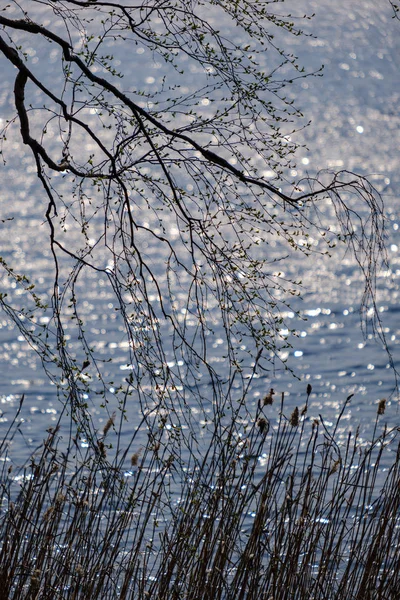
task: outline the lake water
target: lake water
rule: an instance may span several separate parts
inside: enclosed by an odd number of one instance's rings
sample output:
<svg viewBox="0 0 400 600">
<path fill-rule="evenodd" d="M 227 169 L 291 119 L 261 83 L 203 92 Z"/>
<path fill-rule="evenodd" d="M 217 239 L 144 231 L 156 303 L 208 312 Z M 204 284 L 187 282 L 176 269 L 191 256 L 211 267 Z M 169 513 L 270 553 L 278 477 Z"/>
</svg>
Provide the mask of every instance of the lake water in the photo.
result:
<svg viewBox="0 0 400 600">
<path fill-rule="evenodd" d="M 334 2 L 289 1 L 296 14 L 317 13 L 305 28 L 317 37 L 283 37 L 281 44 L 294 52 L 308 69 L 317 69 L 324 63 L 324 76 L 300 80 L 288 92 L 312 124 L 296 137 L 308 147 L 299 153 L 297 174 L 315 173 L 321 169 L 349 169 L 368 176 L 384 197 L 387 220 L 387 246 L 391 270 L 378 273 L 377 304 L 387 342 L 395 364 L 399 358 L 400 322 L 399 293 L 400 259 L 400 215 L 399 211 L 400 175 L 398 168 L 400 141 L 400 82 L 398 60 L 400 49 L 400 23 L 392 20 L 389 3 L 355 1 L 340 0 Z M 362 278 L 353 257 L 338 250 L 331 259 L 320 257 L 306 262 L 295 254 L 284 262 L 285 274 L 302 278 L 302 299 L 293 303 L 293 312 L 288 311 L 285 318 L 299 336 L 289 338 L 293 348 L 287 351 L 288 364 L 302 381 L 277 368 L 253 381 L 248 399 L 255 405 L 270 387 L 285 393 L 288 413 L 304 399 L 306 383 L 312 383 L 311 411 L 316 417 L 320 412 L 328 423 L 334 419 L 346 397 L 354 393 L 346 418 L 349 428 L 361 423 L 367 437 L 369 424 L 375 419 L 377 401 L 384 397 L 390 398 L 385 418 L 391 426 L 399 423 L 395 381 L 386 350 L 371 336 L 364 337 L 360 329 L 359 308 L 362 296 Z M 18 129 L 16 125 L 11 132 L 6 156 L 7 164 L 1 171 L 0 203 L 2 219 L 14 218 L 0 225 L 0 254 L 20 272 L 27 273 L 45 298 L 50 298 L 53 270 L 44 215 L 46 203 L 36 177 L 30 152 L 18 142 Z M 26 398 L 23 410 L 24 434 L 14 452 L 25 457 L 27 446 L 34 446 L 42 440 L 46 428 L 57 419 L 60 409 L 54 387 L 44 372 L 38 357 L 6 315 L 0 314 L 0 436 L 7 427 L 23 393 Z M 125 379 L 129 365 L 127 346 L 107 282 L 93 276 L 85 280 L 85 303 L 82 310 L 89 327 L 88 333 L 99 357 L 114 359 L 105 372 L 117 385 Z M 56 57 L 46 46 L 31 47 L 27 53 L 46 81 L 61 81 Z M 13 68 L 1 63 L 0 100 L 0 117 L 4 120 L 12 115 Z M 140 86 L 147 86 L 148 72 L 132 61 L 126 78 Z M 224 349 L 217 327 L 211 346 L 215 363 L 219 361 Z M 138 418 L 139 407 L 135 405 L 128 409 L 127 436 Z M 18 302 L 18 291 L 5 275 L 0 282 L 14 300 Z M 106 416 L 94 408 L 94 421 L 100 428 Z M 30 15 L 43 19 L 43 8 L 39 3 Z M 146 251 L 157 260 L 157 247 L 149 246 Z M 71 335 L 71 350 L 79 346 Z M 299 310 L 304 319 L 297 319 L 294 313 Z"/>
</svg>

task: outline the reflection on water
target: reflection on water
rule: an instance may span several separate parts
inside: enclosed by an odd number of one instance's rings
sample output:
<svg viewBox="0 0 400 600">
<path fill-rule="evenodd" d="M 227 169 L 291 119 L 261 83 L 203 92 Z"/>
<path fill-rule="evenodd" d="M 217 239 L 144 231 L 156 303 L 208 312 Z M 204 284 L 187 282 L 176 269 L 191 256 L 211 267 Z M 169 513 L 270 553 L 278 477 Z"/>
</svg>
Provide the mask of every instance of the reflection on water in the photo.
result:
<svg viewBox="0 0 400 600">
<path fill-rule="evenodd" d="M 397 206 L 400 183 L 398 168 L 398 150 L 400 146 L 398 68 L 396 58 L 399 48 L 398 25 L 390 20 L 390 13 L 370 2 L 352 2 L 350 14 L 346 0 L 333 3 L 304 1 L 295 3 L 297 12 L 316 12 L 316 17 L 308 26 L 319 38 L 284 40 L 310 69 L 325 65 L 324 77 L 299 81 L 288 92 L 313 125 L 301 133 L 299 140 L 307 145 L 291 175 L 296 177 L 325 168 L 348 168 L 367 175 L 385 198 L 387 219 L 387 240 L 390 268 L 379 273 L 377 304 L 388 346 L 396 363 L 399 351 L 400 321 L 399 299 L 400 249 L 399 219 Z M 293 312 L 286 313 L 288 328 L 279 332 L 293 347 L 282 350 L 281 356 L 300 378 L 313 384 L 310 411 L 324 414 L 327 422 L 333 421 L 344 399 L 354 393 L 347 419 L 368 426 L 380 397 L 391 397 L 394 381 L 387 353 L 368 330 L 362 336 L 358 309 L 361 300 L 362 278 L 353 258 L 338 248 L 331 258 L 316 255 L 308 264 L 300 253 L 286 260 L 283 268 L 287 276 L 302 280 L 301 299 L 293 301 Z M 7 156 L 6 174 L 0 195 L 3 218 L 9 219 L 0 228 L 1 255 L 12 263 L 18 272 L 30 274 L 43 301 L 48 301 L 54 272 L 48 245 L 48 231 L 43 217 L 46 201 L 38 184 L 29 151 L 18 142 L 18 133 L 12 132 L 15 155 Z M 44 375 L 37 355 L 3 316 L 0 322 L 0 392 L 1 428 L 7 425 L 23 392 L 27 396 L 23 415 L 26 422 L 26 434 L 34 443 L 42 438 L 44 428 L 57 418 L 58 406 L 54 387 Z M 136 367 L 129 359 L 130 346 L 113 305 L 113 294 L 106 279 L 88 271 L 78 285 L 85 289 L 85 300 L 79 308 L 88 325 L 86 334 L 99 359 L 114 359 L 106 368 L 105 378 L 118 384 Z M 285 391 L 289 411 L 298 401 L 304 386 L 281 368 L 253 379 L 249 400 L 255 404 L 272 385 L 278 392 Z M 12 112 L 12 68 L 7 66 L 0 87 L 1 119 L 7 119 Z M 45 64 L 47 81 L 60 81 L 56 54 L 45 55 L 42 49 L 31 49 L 39 70 Z M 154 63 L 152 74 L 141 72 L 132 64 L 131 85 L 160 86 L 159 64 Z M 216 324 L 211 361 L 223 369 L 225 349 Z M 155 266 L 160 262 L 159 250 L 148 237 L 142 241 L 149 258 Z M 15 300 L 16 286 L 6 275 L 2 275 L 1 287 Z M 397 419 L 397 404 L 388 402 L 387 419 L 394 424 Z M 66 327 L 72 351 L 79 349 L 72 325 Z M 74 244 L 74 229 L 68 224 L 66 236 L 69 244 Z M 94 405 L 93 412 L 100 426 L 104 418 Z M 135 420 L 138 410 L 132 407 L 128 419 Z M 269 170 L 265 177 L 274 178 L 274 172 Z M 202 105 L 207 111 L 208 99 L 204 98 Z M 150 230 L 154 223 L 143 223 Z M 169 225 L 172 236 L 175 223 Z M 104 253 L 105 265 L 110 258 Z"/>
</svg>

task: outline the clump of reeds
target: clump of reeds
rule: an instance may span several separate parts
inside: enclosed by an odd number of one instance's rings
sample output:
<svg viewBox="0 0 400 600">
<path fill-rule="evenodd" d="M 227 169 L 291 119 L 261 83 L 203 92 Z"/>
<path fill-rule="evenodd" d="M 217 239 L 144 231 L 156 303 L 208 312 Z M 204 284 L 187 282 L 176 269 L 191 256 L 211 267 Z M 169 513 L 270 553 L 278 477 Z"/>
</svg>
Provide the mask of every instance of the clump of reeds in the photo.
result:
<svg viewBox="0 0 400 600">
<path fill-rule="evenodd" d="M 114 417 L 85 449 L 71 442 L 66 447 L 61 428 L 51 430 L 41 446 L 20 469 L 13 465 L 8 444 L 17 424 L 12 425 L 0 446 L 1 467 L 0 556 L 0 589 L 3 598 L 86 599 L 240 600 L 244 599 L 357 600 L 394 599 L 399 588 L 399 563 L 400 457 L 398 429 L 385 429 L 367 444 L 362 443 L 357 433 L 339 434 L 339 421 L 329 429 L 321 416 L 318 421 L 307 417 L 307 403 L 312 389 L 308 388 L 305 408 L 293 410 L 285 417 L 284 397 L 273 415 L 270 401 L 262 401 L 251 421 L 240 423 L 233 412 L 231 421 L 210 423 L 209 443 L 200 453 L 177 434 L 171 443 L 156 422 L 147 421 L 148 445 L 125 449 L 120 438 L 113 458 L 108 458 L 102 445 L 105 436 L 120 435 Z M 377 409 L 376 432 L 385 407 L 382 400 Z M 178 445 L 186 451 L 179 456 Z"/>
</svg>

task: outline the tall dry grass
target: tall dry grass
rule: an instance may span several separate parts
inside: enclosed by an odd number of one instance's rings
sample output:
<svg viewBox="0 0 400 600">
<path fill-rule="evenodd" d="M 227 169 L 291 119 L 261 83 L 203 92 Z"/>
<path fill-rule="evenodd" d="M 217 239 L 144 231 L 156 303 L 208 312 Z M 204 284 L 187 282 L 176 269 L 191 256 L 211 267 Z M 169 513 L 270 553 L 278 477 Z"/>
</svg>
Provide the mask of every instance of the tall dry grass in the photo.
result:
<svg viewBox="0 0 400 600">
<path fill-rule="evenodd" d="M 382 427 L 384 403 L 379 404 L 373 438 L 367 442 L 356 432 L 345 434 L 342 422 L 346 402 L 334 427 L 308 417 L 309 387 L 304 405 L 285 415 L 284 397 L 272 417 L 272 395 L 267 395 L 250 420 L 241 420 L 236 413 L 209 423 L 206 438 L 185 440 L 178 431 L 172 444 L 158 421 L 144 420 L 148 443 L 135 449 L 135 439 L 122 451 L 121 433 L 114 417 L 82 447 L 79 438 L 63 430 L 62 423 L 47 432 L 46 439 L 23 466 L 17 467 L 12 460 L 13 437 L 20 426 L 17 415 L 1 443 L 0 598 L 19 599 L 64 599 L 251 600 L 371 600 L 396 598 L 400 587 L 399 517 L 400 501 L 400 473 L 399 430 Z M 185 444 L 185 452 L 180 455 L 175 449 Z"/>
</svg>

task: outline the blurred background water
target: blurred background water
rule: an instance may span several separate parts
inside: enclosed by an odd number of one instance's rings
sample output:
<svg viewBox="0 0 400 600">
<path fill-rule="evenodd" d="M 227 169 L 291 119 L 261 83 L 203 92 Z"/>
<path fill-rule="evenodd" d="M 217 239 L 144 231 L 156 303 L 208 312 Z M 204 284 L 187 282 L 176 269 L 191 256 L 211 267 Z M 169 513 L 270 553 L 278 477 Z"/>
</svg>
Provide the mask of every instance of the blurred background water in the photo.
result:
<svg viewBox="0 0 400 600">
<path fill-rule="evenodd" d="M 295 177 L 325 169 L 349 169 L 367 176 L 383 195 L 387 220 L 387 245 L 391 269 L 378 273 L 377 305 L 390 351 L 396 365 L 399 355 L 400 325 L 399 292 L 400 260 L 400 214 L 398 206 L 400 188 L 399 159 L 400 137 L 400 80 L 399 75 L 400 23 L 393 20 L 389 3 L 339 0 L 335 2 L 295 0 L 287 3 L 287 11 L 299 15 L 315 13 L 315 17 L 304 24 L 309 37 L 282 35 L 281 45 L 298 55 L 300 63 L 312 70 L 324 65 L 323 77 L 302 78 L 287 90 L 297 106 L 312 123 L 295 140 L 306 145 L 300 152 Z M 387 397 L 389 401 L 385 419 L 392 426 L 399 422 L 395 381 L 386 350 L 371 335 L 364 337 L 361 331 L 359 309 L 362 296 L 363 282 L 355 260 L 339 248 L 331 259 L 321 256 L 305 261 L 296 254 L 286 260 L 283 268 L 287 275 L 302 278 L 302 299 L 292 301 L 293 311 L 287 311 L 286 318 L 298 335 L 289 337 L 293 348 L 287 351 L 288 364 L 302 381 L 279 369 L 254 380 L 248 400 L 255 405 L 271 386 L 279 393 L 285 391 L 288 412 L 304 399 L 306 383 L 312 383 L 311 411 L 316 417 L 320 412 L 328 422 L 335 418 L 346 396 L 354 394 L 346 419 L 351 428 L 361 423 L 368 437 L 368 428 L 375 418 L 378 399 Z M 29 150 L 20 144 L 16 125 L 8 146 L 7 163 L 1 170 L 0 206 L 2 219 L 14 218 L 0 225 L 0 254 L 21 271 L 30 275 L 45 299 L 49 299 L 54 272 L 48 242 L 48 232 L 44 216 L 46 205 Z M 40 443 L 47 427 L 56 420 L 60 409 L 54 387 L 44 373 L 37 355 L 6 316 L 0 314 L 0 436 L 7 427 L 22 394 L 26 397 L 23 413 L 26 422 L 19 452 L 23 456 L 27 445 Z M 88 333 L 99 356 L 113 359 L 109 366 L 109 377 L 118 385 L 126 376 L 128 350 L 106 281 L 93 276 L 86 281 L 84 313 L 89 325 Z M 31 62 L 47 82 L 56 85 L 62 80 L 57 52 L 45 45 L 32 46 L 27 49 Z M 3 122 L 13 115 L 13 68 L 1 61 L 0 117 Z M 125 78 L 138 88 L 157 84 L 160 74 L 149 74 L 138 48 L 137 60 L 132 60 Z M 217 330 L 212 345 L 215 363 L 223 356 L 223 337 Z M 127 436 L 139 414 L 139 406 L 130 406 L 128 414 Z M 9 277 L 1 275 L 2 290 L 16 295 Z M 38 4 L 30 15 L 43 22 L 43 8 Z M 157 259 L 157 246 L 149 246 L 146 252 Z M 97 421 L 100 427 L 105 416 L 99 413 Z M 295 311 L 300 311 L 302 319 L 296 318 Z"/>
</svg>

